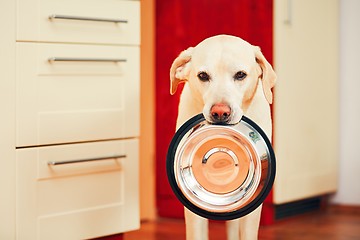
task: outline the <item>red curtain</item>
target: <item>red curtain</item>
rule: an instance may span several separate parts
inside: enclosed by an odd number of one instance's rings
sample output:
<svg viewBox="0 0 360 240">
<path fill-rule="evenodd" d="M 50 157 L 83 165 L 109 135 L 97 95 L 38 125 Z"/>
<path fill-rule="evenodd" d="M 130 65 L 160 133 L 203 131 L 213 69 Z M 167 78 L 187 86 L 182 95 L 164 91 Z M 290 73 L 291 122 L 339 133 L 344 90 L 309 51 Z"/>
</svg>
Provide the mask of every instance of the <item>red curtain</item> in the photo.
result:
<svg viewBox="0 0 360 240">
<path fill-rule="evenodd" d="M 181 87 L 175 96 L 171 96 L 169 92 L 170 87 L 169 70 L 172 62 L 182 50 L 195 45 L 204 39 L 211 36 L 221 34 L 228 34 L 238 36 L 246 40 L 254 45 L 260 46 L 268 61 L 272 62 L 273 30 L 273 0 L 228 0 L 157 0 L 156 3 L 156 160 L 156 171 L 157 207 L 159 216 L 168 217 L 183 217 L 183 207 L 173 194 L 167 181 L 166 172 L 166 155 L 168 146 L 175 131 L 175 125 L 177 114 L 177 108 Z M 268 210 L 265 203 L 262 221 L 266 223 L 272 220 L 271 207 Z M 271 195 L 267 202 L 271 205 Z M 270 209 L 269 213 L 266 212 Z"/>
</svg>

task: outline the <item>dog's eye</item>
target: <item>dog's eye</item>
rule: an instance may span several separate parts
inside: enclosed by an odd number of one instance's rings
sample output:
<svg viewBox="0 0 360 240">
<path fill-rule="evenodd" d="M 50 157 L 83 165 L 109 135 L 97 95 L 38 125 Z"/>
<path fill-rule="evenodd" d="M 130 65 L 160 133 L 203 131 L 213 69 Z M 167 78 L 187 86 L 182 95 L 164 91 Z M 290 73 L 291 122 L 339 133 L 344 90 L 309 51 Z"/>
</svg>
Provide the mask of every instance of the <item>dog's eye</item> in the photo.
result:
<svg viewBox="0 0 360 240">
<path fill-rule="evenodd" d="M 199 79 L 200 80 L 204 82 L 205 82 L 210 80 L 210 76 L 205 72 L 199 72 L 197 76 Z"/>
<path fill-rule="evenodd" d="M 247 74 L 245 72 L 241 71 L 237 72 L 234 76 L 234 79 L 240 81 L 246 78 L 247 76 Z"/>
</svg>

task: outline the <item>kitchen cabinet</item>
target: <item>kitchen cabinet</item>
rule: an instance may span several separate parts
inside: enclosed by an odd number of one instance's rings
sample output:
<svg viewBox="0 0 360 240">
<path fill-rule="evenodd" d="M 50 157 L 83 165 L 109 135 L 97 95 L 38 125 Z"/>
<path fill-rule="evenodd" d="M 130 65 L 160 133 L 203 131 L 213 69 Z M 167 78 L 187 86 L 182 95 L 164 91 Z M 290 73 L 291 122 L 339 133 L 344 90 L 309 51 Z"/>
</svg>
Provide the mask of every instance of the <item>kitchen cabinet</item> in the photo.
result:
<svg viewBox="0 0 360 240">
<path fill-rule="evenodd" d="M 277 174 L 273 190 L 274 204 L 278 205 L 313 197 L 325 195 L 336 191 L 337 185 L 339 118 L 339 97 L 338 90 L 339 68 L 339 8 L 337 0 L 320 0 L 316 1 L 304 0 L 275 0 L 274 41 L 274 67 L 278 77 L 278 82 L 275 88 L 274 121 L 274 146 L 277 159 Z"/>
<path fill-rule="evenodd" d="M 5 1 L 2 5 L 0 26 L 2 30 L 0 45 L 2 56 L 0 62 L 1 70 L 0 97 L 2 116 L 0 128 L 2 135 L 0 146 L 1 157 L 0 184 L 1 193 L 0 214 L 0 239 L 88 239 L 125 232 L 139 228 L 139 136 L 140 112 L 140 1 L 97 1 L 93 0 L 61 1 L 57 0 L 47 1 L 37 0 L 31 1 L 19 0 L 17 1 Z"/>
</svg>

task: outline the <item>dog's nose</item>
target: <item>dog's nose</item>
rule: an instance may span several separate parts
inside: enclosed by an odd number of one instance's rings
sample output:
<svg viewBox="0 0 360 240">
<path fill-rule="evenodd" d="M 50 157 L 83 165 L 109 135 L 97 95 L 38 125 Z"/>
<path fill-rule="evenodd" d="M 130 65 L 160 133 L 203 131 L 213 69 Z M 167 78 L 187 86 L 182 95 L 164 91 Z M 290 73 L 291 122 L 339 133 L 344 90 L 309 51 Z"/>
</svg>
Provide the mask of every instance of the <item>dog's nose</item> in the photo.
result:
<svg viewBox="0 0 360 240">
<path fill-rule="evenodd" d="M 217 103 L 219 104 L 215 104 L 211 107 L 210 112 L 212 120 L 216 123 L 223 123 L 227 121 L 230 117 L 231 111 L 230 107 L 226 104 L 222 103 Z"/>
</svg>

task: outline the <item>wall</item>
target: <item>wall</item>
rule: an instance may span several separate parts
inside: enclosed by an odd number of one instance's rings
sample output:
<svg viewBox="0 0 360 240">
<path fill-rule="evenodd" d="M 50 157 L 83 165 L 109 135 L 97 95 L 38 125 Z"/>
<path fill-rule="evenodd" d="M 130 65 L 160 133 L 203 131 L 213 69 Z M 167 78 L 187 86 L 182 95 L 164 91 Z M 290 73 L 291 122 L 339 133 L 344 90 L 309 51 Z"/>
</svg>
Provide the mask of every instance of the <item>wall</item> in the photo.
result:
<svg viewBox="0 0 360 240">
<path fill-rule="evenodd" d="M 340 147 L 339 182 L 338 191 L 332 200 L 334 203 L 346 205 L 360 205 L 360 188 L 359 184 L 360 180 L 360 156 L 359 152 L 360 122 L 360 95 L 359 91 L 360 87 L 359 66 L 360 44 L 360 29 L 358 25 L 360 18 L 359 12 L 360 8 L 360 1 L 356 0 L 341 0 L 340 3 L 340 89 Z"/>
<path fill-rule="evenodd" d="M 142 0 L 141 3 L 141 84 L 140 94 L 141 98 L 140 127 L 140 164 L 139 168 L 140 174 L 140 216 L 142 220 L 148 220 L 156 218 L 155 199 L 155 170 L 154 166 L 155 156 L 155 95 L 155 45 L 155 0 Z"/>
</svg>

